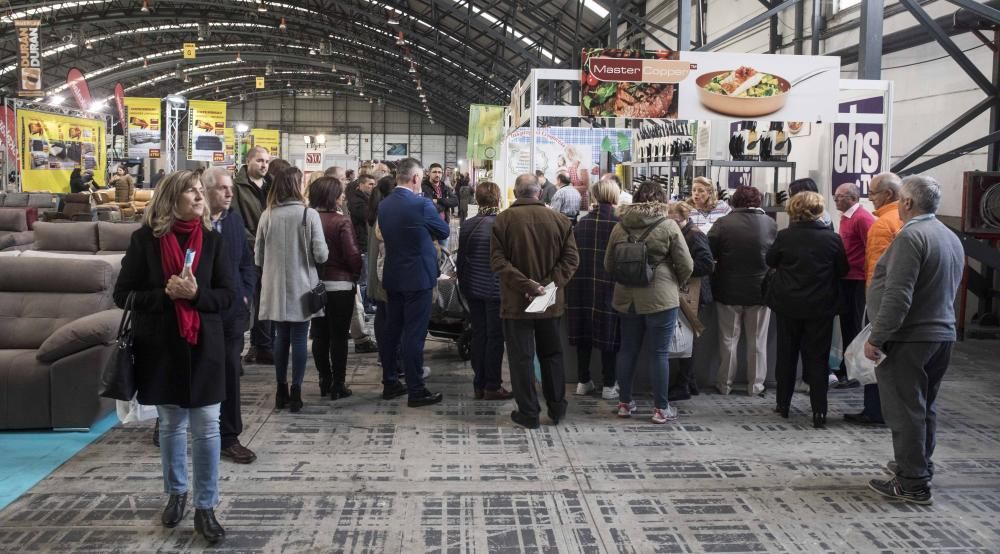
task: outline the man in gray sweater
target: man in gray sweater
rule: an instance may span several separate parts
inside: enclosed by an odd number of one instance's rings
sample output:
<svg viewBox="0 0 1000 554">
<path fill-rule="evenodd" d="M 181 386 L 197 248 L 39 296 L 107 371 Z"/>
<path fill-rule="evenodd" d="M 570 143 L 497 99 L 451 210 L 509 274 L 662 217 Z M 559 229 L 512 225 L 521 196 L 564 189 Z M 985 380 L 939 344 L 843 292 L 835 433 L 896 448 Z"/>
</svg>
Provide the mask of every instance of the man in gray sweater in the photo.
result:
<svg viewBox="0 0 1000 554">
<path fill-rule="evenodd" d="M 934 402 L 943 376 L 948 366 L 956 335 L 954 303 L 964 266 L 964 250 L 956 235 L 935 217 L 941 195 L 939 184 L 932 177 L 913 176 L 903 179 L 899 201 L 899 214 L 904 226 L 876 266 L 868 294 L 867 309 L 872 326 L 870 338 L 865 345 L 865 356 L 876 362 L 884 352 L 885 358 L 876 368 L 884 418 L 892 431 L 895 460 L 887 465 L 886 471 L 894 477 L 888 480 L 870 480 L 869 487 L 879 494 L 920 504 L 931 504 L 930 484 L 933 474 L 932 456 L 935 446 L 936 416 Z"/>
</svg>

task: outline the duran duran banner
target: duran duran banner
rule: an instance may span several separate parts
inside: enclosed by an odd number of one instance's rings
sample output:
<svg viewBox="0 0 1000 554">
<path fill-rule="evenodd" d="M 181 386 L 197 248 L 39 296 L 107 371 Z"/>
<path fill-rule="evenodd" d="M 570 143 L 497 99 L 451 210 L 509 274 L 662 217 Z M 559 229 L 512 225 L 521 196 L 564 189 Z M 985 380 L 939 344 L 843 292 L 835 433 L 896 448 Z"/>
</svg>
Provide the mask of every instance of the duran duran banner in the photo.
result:
<svg viewBox="0 0 1000 554">
<path fill-rule="evenodd" d="M 89 110 L 93 101 L 89 88 L 84 75 L 79 69 L 74 67 L 69 70 L 67 74 L 67 84 L 78 105 L 81 110 Z"/>
<path fill-rule="evenodd" d="M 4 168 L 4 173 L 8 173 L 11 169 L 19 166 L 18 159 L 18 151 L 16 137 L 16 123 L 14 110 L 8 106 L 4 106 L 0 108 L 0 144 L 6 153 L 6 165 Z"/>
<path fill-rule="evenodd" d="M 124 102 L 127 124 L 126 132 L 128 145 L 128 155 L 133 158 L 156 159 L 161 158 L 161 100 L 157 98 L 125 97 Z"/>
<path fill-rule="evenodd" d="M 505 106 L 473 104 L 470 108 L 467 149 L 467 159 L 472 160 L 494 160 L 498 158 L 499 150 L 503 138 Z"/>
<path fill-rule="evenodd" d="M 859 187 L 862 197 L 867 197 L 871 179 L 882 171 L 884 159 L 883 150 L 884 124 L 836 123 L 833 127 L 833 167 L 831 184 L 834 190 L 841 184 L 854 183 Z M 884 114 L 884 96 L 879 96 L 846 102 L 840 104 L 840 113 L 849 114 Z"/>
<path fill-rule="evenodd" d="M 840 61 L 838 57 L 697 52 L 649 51 L 599 48 L 584 50 L 582 54 L 581 91 L 581 115 L 591 117 L 656 118 L 694 120 L 718 120 L 764 118 L 775 121 L 834 121 L 836 117 Z"/>
<path fill-rule="evenodd" d="M 226 102 L 190 100 L 188 104 L 188 140 L 187 159 L 195 161 L 221 162 L 225 161 Z"/>
<path fill-rule="evenodd" d="M 260 146 L 266 148 L 272 158 L 280 158 L 280 131 L 269 129 L 257 129 L 255 128 L 250 130 L 250 147 Z"/>
<path fill-rule="evenodd" d="M 19 80 L 18 85 L 18 95 L 26 97 L 40 97 L 44 95 L 42 83 L 42 55 L 40 41 L 40 30 L 41 20 L 30 20 L 20 19 L 14 21 L 18 44 L 18 59 L 17 64 Z"/>
<path fill-rule="evenodd" d="M 95 183 L 101 186 L 105 184 L 106 164 L 106 125 L 104 120 L 78 118 L 28 110 L 18 110 L 16 114 L 20 154 L 20 168 L 22 179 L 22 188 L 25 192 L 34 191 L 45 191 L 57 193 L 70 193 L 69 180 L 72 170 L 77 167 L 92 172 Z"/>
</svg>

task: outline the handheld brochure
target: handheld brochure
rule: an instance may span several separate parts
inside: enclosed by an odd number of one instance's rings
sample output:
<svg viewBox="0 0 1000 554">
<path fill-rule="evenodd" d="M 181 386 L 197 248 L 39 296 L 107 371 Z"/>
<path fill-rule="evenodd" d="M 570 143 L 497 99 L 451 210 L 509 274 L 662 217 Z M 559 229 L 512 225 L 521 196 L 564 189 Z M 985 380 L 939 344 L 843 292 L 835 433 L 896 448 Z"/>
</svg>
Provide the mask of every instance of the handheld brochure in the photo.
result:
<svg viewBox="0 0 1000 554">
<path fill-rule="evenodd" d="M 184 269 L 190 270 L 191 272 L 195 257 L 195 251 L 192 249 L 187 249 L 185 255 L 184 265 Z"/>
<path fill-rule="evenodd" d="M 527 313 L 541 313 L 550 307 L 555 304 L 557 288 L 554 283 L 550 283 L 544 287 L 544 294 L 534 298 L 525 311 Z"/>
</svg>

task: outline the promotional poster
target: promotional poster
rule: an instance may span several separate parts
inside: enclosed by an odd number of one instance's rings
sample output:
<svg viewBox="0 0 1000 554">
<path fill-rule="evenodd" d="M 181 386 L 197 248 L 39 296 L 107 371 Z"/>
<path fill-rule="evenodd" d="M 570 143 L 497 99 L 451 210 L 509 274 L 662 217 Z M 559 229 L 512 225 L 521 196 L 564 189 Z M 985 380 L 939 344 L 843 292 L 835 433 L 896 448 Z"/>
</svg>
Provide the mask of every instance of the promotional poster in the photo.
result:
<svg viewBox="0 0 1000 554">
<path fill-rule="evenodd" d="M 40 42 L 40 30 L 41 20 L 31 19 L 19 19 L 14 21 L 18 44 L 18 51 L 17 66 L 19 78 L 18 83 L 18 95 L 25 97 L 39 97 L 44 96 L 42 81 L 42 52 Z"/>
<path fill-rule="evenodd" d="M 127 125 L 126 131 L 129 157 L 135 158 L 156 159 L 161 158 L 161 100 L 157 98 L 125 97 L 124 102 Z"/>
<path fill-rule="evenodd" d="M 226 102 L 190 100 L 188 104 L 188 160 L 214 162 L 225 162 Z"/>
<path fill-rule="evenodd" d="M 106 166 L 106 125 L 104 120 L 89 119 L 64 116 L 28 110 L 18 110 L 16 114 L 21 154 L 20 167 L 24 192 L 45 191 L 61 193 L 70 193 L 69 180 L 72 170 L 77 167 L 92 172 L 95 183 L 102 186 L 105 182 Z"/>
<path fill-rule="evenodd" d="M 467 149 L 467 156 L 469 160 L 494 160 L 498 158 L 499 148 L 503 138 L 504 118 L 505 106 L 473 104 L 470 107 Z"/>
<path fill-rule="evenodd" d="M 250 130 L 250 142 L 252 147 L 260 146 L 268 149 L 271 158 L 280 158 L 280 131 L 271 129 L 259 129 L 255 128 Z"/>
<path fill-rule="evenodd" d="M 871 179 L 883 170 L 883 142 L 884 124 L 838 123 L 833 126 L 833 167 L 831 184 L 835 188 L 844 183 L 854 183 L 859 187 L 862 197 L 867 197 Z M 880 95 L 875 97 L 840 103 L 840 113 L 879 114 L 884 113 L 884 97 Z"/>
</svg>

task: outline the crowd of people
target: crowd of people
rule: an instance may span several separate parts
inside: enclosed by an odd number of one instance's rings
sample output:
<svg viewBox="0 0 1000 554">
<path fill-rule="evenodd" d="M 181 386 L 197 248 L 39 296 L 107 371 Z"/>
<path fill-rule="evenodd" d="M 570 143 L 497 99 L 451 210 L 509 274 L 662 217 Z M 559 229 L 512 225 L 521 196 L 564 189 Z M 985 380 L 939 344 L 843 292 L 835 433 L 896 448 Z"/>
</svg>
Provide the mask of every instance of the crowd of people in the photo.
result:
<svg viewBox="0 0 1000 554">
<path fill-rule="evenodd" d="M 257 455 L 241 443 L 240 384 L 243 363 L 274 364 L 275 410 L 301 411 L 306 401 L 303 386 L 311 337 L 320 395 L 334 401 L 352 396 L 347 380 L 348 336 L 358 353 L 378 353 L 384 400 L 406 396 L 409 408 L 441 403 L 443 394 L 427 389 L 424 347 L 441 258 L 451 232 L 451 210 L 459 209 L 457 275 L 472 327 L 473 396 L 482 401 L 514 400 L 513 423 L 531 429 L 540 427 L 542 411 L 535 385 L 540 382 L 548 420 L 555 426 L 568 417 L 562 334 L 577 351 L 577 395 L 597 394 L 617 403 L 616 414 L 626 419 L 641 413 L 633 387 L 637 374 L 647 373 L 653 389 L 650 421 L 661 425 L 679 417 L 674 404 L 700 392 L 692 358 L 698 347 L 679 352 L 673 343 L 678 324 L 701 336 L 709 310 L 717 313 L 719 366 L 714 387 L 723 395 L 732 392 L 737 367 L 747 368 L 747 395 L 765 396 L 767 337 L 772 311 L 777 323 L 775 412 L 788 419 L 800 359 L 816 428 L 826 426 L 828 385 L 852 386 L 843 369 L 827 366 L 835 317 L 840 316 L 845 346 L 867 318 L 872 324 L 865 355 L 882 360 L 877 370 L 880 385 L 866 385 L 864 411 L 844 416 L 852 423 L 887 423 L 893 430 L 895 460 L 887 467 L 893 478 L 869 483 L 878 493 L 928 504 L 934 444 L 934 400 L 955 339 L 954 297 L 962 271 L 962 249 L 954 235 L 935 218 L 941 190 L 931 177 L 879 175 L 869 187 L 875 215 L 862 208 L 856 185 L 839 186 L 834 197 L 842 219 L 836 232 L 814 182 L 796 181 L 787 204 L 790 226 L 782 231 L 762 208 L 759 190 L 743 185 L 724 202 L 709 179 L 696 178 L 691 200 L 670 202 L 660 184 L 645 181 L 629 195 L 611 173 L 588 187 L 586 201 L 562 175 L 556 185 L 535 174 L 519 175 L 514 184 L 514 202 L 501 212 L 501 187 L 457 174 L 458 194 L 445 180 L 439 163 L 425 168 L 414 158 L 398 162 L 393 173 L 382 164 L 364 166 L 355 176 L 338 167 L 309 175 L 255 147 L 236 176 L 221 168 L 169 173 L 160 179 L 142 226 L 132 237 L 115 290 L 116 304 L 133 309 L 139 402 L 157 406 L 159 417 L 153 440 L 160 446 L 167 503 L 161 522 L 171 528 L 181 521 L 192 488 L 196 530 L 214 544 L 226 535 L 216 516 L 219 459 L 252 464 Z M 595 388 L 590 371 L 593 350 L 600 353 L 601 388 Z M 188 487 L 186 436 L 192 434 L 193 487 Z M 510 369 L 510 392 L 502 384 L 503 354 Z M 374 316 L 374 339 L 366 334 L 366 315 Z M 741 335 L 746 349 L 746 365 L 737 360 Z M 251 330 L 250 351 L 242 358 L 245 331 Z M 470 218 L 466 209 L 473 201 L 479 210 Z"/>
</svg>

